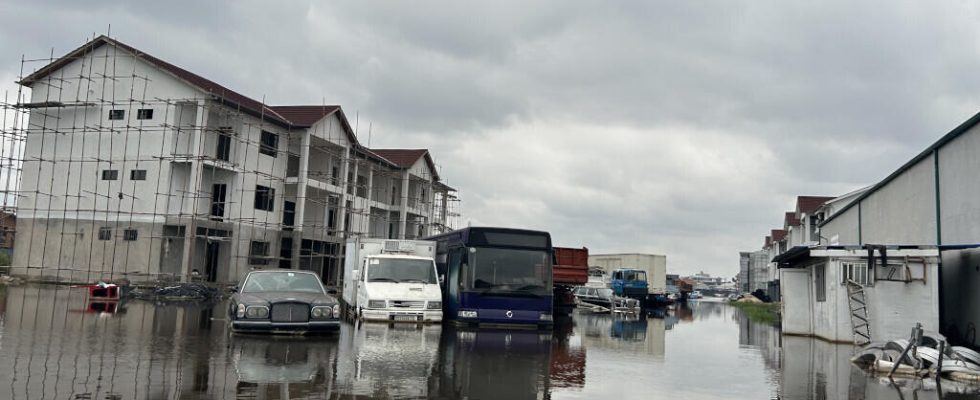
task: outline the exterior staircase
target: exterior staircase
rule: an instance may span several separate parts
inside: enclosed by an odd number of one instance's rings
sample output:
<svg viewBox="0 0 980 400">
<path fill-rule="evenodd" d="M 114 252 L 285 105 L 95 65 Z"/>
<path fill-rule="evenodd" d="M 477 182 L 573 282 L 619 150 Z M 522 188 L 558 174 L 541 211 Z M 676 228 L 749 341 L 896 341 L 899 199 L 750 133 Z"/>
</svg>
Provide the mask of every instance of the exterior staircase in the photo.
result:
<svg viewBox="0 0 980 400">
<path fill-rule="evenodd" d="M 863 286 L 849 279 L 848 278 L 847 283 L 848 300 L 852 330 L 855 345 L 864 345 L 871 342 L 871 336 L 866 298 Z"/>
</svg>

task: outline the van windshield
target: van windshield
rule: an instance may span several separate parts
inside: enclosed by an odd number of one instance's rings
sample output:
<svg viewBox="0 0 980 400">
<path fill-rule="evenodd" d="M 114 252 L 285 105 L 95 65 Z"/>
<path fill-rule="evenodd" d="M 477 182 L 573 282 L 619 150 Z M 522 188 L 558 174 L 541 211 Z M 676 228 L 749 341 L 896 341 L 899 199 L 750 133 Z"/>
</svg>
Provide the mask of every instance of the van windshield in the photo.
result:
<svg viewBox="0 0 980 400">
<path fill-rule="evenodd" d="M 437 283 L 434 265 L 431 260 L 419 259 L 377 258 L 371 258 L 369 262 L 367 274 L 367 282 L 374 282 L 417 283 L 433 284 Z"/>
</svg>

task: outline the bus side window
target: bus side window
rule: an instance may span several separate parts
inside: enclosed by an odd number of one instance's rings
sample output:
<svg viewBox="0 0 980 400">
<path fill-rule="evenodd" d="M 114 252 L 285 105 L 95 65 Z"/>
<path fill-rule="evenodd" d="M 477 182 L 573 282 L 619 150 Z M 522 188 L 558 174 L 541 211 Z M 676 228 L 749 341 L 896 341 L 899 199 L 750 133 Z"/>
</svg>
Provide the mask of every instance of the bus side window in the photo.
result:
<svg viewBox="0 0 980 400">
<path fill-rule="evenodd" d="M 463 255 L 463 249 L 457 248 L 449 251 L 447 270 L 448 274 L 445 281 L 446 288 L 448 293 L 454 296 L 458 293 L 458 289 L 461 281 L 460 278 L 460 271 Z"/>
</svg>

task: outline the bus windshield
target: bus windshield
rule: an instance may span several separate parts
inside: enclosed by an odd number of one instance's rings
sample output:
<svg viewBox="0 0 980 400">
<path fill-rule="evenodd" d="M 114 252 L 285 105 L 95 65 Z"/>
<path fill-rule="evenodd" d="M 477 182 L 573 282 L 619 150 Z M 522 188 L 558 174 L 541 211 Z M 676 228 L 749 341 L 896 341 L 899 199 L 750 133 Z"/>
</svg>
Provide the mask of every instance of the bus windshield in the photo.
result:
<svg viewBox="0 0 980 400">
<path fill-rule="evenodd" d="M 472 280 L 467 280 L 468 288 L 480 290 L 487 292 L 523 292 L 541 295 L 550 295 L 552 290 L 552 268 L 548 252 L 543 250 L 528 250 L 493 248 L 470 248 L 468 260 L 468 267 L 472 274 Z"/>
<path fill-rule="evenodd" d="M 369 262 L 367 274 L 367 282 L 374 282 L 417 283 L 434 284 L 437 282 L 434 266 L 431 260 L 417 259 L 381 258 L 372 258 Z"/>
</svg>

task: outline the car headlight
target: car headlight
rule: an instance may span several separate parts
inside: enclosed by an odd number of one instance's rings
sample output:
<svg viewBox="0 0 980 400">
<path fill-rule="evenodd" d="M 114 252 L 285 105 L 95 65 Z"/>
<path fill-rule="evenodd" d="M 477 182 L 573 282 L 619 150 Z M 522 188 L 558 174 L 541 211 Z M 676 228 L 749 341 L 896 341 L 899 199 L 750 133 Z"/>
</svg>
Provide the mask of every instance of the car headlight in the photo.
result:
<svg viewBox="0 0 980 400">
<path fill-rule="evenodd" d="M 384 300 L 369 300 L 368 303 L 367 307 L 370 308 L 385 308 L 386 306 L 386 301 Z"/>
<path fill-rule="evenodd" d="M 332 310 L 330 306 L 316 306 L 311 309 L 311 317 L 314 319 L 323 319 L 328 318 L 332 315 Z"/>
<path fill-rule="evenodd" d="M 458 317 L 461 318 L 477 318 L 478 316 L 478 312 L 474 310 L 460 310 L 458 313 Z"/>
<path fill-rule="evenodd" d="M 433 310 L 437 310 L 442 308 L 442 306 L 441 301 L 429 301 L 427 304 L 427 309 Z"/>
<path fill-rule="evenodd" d="M 539 316 L 539 320 L 544 321 L 553 321 L 553 315 L 550 313 L 541 313 Z"/>
<path fill-rule="evenodd" d="M 237 310 L 236 314 L 237 318 L 244 318 L 246 314 L 246 308 L 244 304 L 238 304 L 237 306 Z"/>
<path fill-rule="evenodd" d="M 333 307 L 332 312 L 333 317 L 335 318 L 339 318 L 340 316 L 340 308 L 339 304 L 335 304 Z"/>
<path fill-rule="evenodd" d="M 268 307 L 262 306 L 248 306 L 246 308 L 245 315 L 249 318 L 266 318 L 269 313 Z"/>
</svg>

